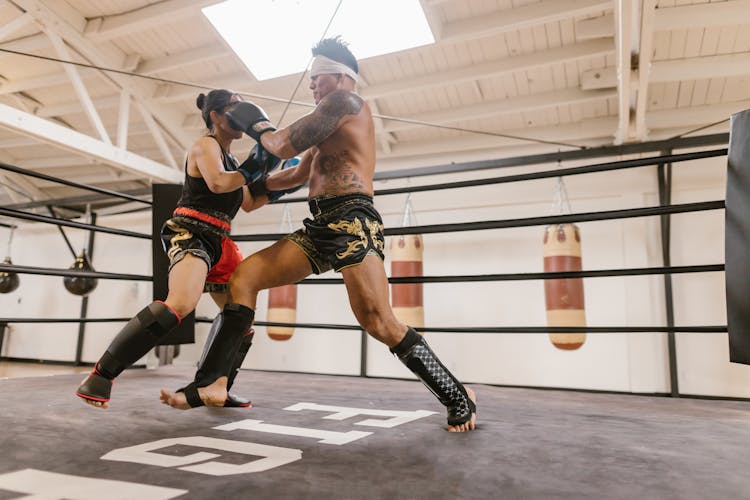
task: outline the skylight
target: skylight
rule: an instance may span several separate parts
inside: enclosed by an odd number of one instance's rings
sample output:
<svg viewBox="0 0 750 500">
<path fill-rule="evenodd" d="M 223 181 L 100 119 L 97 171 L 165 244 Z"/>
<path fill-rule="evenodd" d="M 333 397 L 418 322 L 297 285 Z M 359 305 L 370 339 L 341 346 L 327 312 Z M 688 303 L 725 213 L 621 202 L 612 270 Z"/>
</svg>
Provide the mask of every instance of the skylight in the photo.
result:
<svg viewBox="0 0 750 500">
<path fill-rule="evenodd" d="M 229 0 L 203 9 L 205 15 L 259 81 L 303 71 L 311 60 L 310 48 L 321 38 L 335 10 L 339 0 Z M 418 0 L 344 0 L 327 32 L 326 37 L 339 35 L 349 43 L 349 48 L 358 60 L 432 43 L 434 39 Z"/>
</svg>

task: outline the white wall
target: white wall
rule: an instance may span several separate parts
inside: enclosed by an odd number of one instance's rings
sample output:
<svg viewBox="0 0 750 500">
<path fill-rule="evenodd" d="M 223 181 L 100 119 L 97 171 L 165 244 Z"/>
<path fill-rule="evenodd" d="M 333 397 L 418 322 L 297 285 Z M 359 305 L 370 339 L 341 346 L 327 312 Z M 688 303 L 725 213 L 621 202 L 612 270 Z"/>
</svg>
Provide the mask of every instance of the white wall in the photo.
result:
<svg viewBox="0 0 750 500">
<path fill-rule="evenodd" d="M 649 393 L 670 391 L 666 334 L 589 334 L 583 347 L 575 351 L 556 350 L 545 334 L 464 334 L 430 333 L 426 337 L 447 366 L 466 382 Z M 424 284 L 426 326 L 542 326 L 546 323 L 542 281 Z M 425 235 L 424 275 L 486 274 L 542 271 L 542 227 L 519 228 Z M 555 179 L 412 194 L 419 225 L 530 217 L 551 214 Z M 260 369 L 358 375 L 360 368 L 360 334 L 356 331 L 298 329 L 289 342 L 270 341 L 263 327 L 256 327 L 256 341 L 244 366 Z M 584 284 L 587 320 L 590 326 L 644 326 L 665 324 L 663 276 L 588 278 Z M 662 266 L 658 217 L 651 217 L 580 223 L 584 270 Z M 728 363 L 727 334 L 677 334 L 679 390 L 686 394 L 750 397 L 750 367 Z M 656 166 L 629 170 L 570 177 L 565 180 L 574 213 L 658 205 Z M 672 265 L 714 264 L 723 262 L 723 210 L 672 216 Z M 675 275 L 675 321 L 677 325 L 726 325 L 723 273 Z M 62 278 L 22 275 L 19 291 L 0 297 L 2 316 L 78 316 L 80 300 L 63 289 Z M 70 360 L 74 354 L 77 325 L 33 325 L 15 324 L 1 355 L 13 357 Z M 673 203 L 724 199 L 725 157 L 674 164 Z M 16 234 L 12 259 L 18 264 L 66 268 L 72 260 L 56 229 L 38 224 L 23 224 Z M 298 289 L 298 323 L 356 324 L 342 285 L 301 285 Z M 104 271 L 150 274 L 150 243 L 145 240 L 97 234 L 94 268 Z M 151 284 L 101 280 L 90 301 L 90 316 L 131 316 L 151 300 Z M 235 234 L 279 232 L 282 208 L 272 205 L 252 214 L 239 214 L 234 227 Z M 412 377 L 382 345 L 369 338 L 367 348 L 368 376 Z M 439 183 L 548 169 L 551 165 L 382 182 L 376 188 Z M 94 361 L 115 334 L 118 324 L 89 324 L 87 330 L 83 360 Z M 399 226 L 406 194 L 380 197 L 375 201 L 387 227 Z M 99 218 L 99 224 L 144 232 L 151 230 L 148 214 Z M 196 346 L 184 346 L 175 364 L 193 365 L 199 355 L 209 325 L 198 324 Z M 206 296 L 198 306 L 198 315 L 214 317 L 218 310 Z M 290 204 L 295 227 L 307 213 L 306 204 Z M 259 297 L 256 319 L 266 319 L 267 294 Z M 239 243 L 246 256 L 267 243 Z M 69 230 L 70 235 L 80 234 L 78 248 L 83 246 L 83 231 Z M 595 162 L 567 162 L 562 168 Z M 322 277 L 339 277 L 331 272 Z"/>
</svg>

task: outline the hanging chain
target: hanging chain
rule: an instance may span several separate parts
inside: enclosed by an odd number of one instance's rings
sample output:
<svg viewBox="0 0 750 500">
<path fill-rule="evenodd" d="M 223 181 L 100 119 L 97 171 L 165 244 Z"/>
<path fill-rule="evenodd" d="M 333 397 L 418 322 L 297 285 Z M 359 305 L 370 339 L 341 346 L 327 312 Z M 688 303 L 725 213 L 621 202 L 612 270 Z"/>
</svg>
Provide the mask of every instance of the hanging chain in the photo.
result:
<svg viewBox="0 0 750 500">
<path fill-rule="evenodd" d="M 572 213 L 572 209 L 564 181 L 562 176 L 558 176 L 553 197 L 553 214 L 560 215 L 567 213 Z M 561 168 L 561 162 L 558 161 L 558 168 Z"/>
<path fill-rule="evenodd" d="M 411 200 L 411 193 L 408 193 L 405 202 L 401 226 L 404 227 L 408 226 L 417 225 L 416 217 Z"/>
<path fill-rule="evenodd" d="M 11 246 L 16 226 L 11 226 L 10 228 L 7 245 L 7 250 L 6 254 L 7 258 L 11 258 Z"/>
<path fill-rule="evenodd" d="M 293 228 L 292 224 L 291 213 L 289 206 L 289 203 L 285 203 L 283 209 L 280 226 L 280 232 L 284 232 L 289 233 L 293 232 Z"/>
</svg>

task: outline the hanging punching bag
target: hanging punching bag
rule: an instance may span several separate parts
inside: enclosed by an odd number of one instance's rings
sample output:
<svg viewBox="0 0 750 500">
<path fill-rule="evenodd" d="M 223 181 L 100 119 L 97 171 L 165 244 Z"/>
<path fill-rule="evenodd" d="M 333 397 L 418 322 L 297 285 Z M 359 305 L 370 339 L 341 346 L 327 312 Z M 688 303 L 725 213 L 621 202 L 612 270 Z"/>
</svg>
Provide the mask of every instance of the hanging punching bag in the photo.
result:
<svg viewBox="0 0 750 500">
<path fill-rule="evenodd" d="M 14 291 L 19 287 L 20 281 L 17 273 L 6 271 L 2 271 L 0 274 L 0 293 L 10 293 Z M 3 264 L 8 265 L 13 265 L 10 256 L 9 256 L 4 259 Z"/>
<path fill-rule="evenodd" d="M 17 273 L 6 271 L 2 271 L 0 274 L 0 293 L 10 293 L 14 291 L 19 287 L 20 281 Z M 12 265 L 12 261 L 10 256 L 11 250 L 11 244 L 15 227 L 16 226 L 10 226 L 10 233 L 8 239 L 7 256 L 2 263 L 6 265 Z"/>
<path fill-rule="evenodd" d="M 268 321 L 282 323 L 294 323 L 296 319 L 297 295 L 297 284 L 292 284 L 274 288 L 269 290 Z M 272 339 L 281 341 L 290 339 L 294 332 L 294 327 L 268 326 L 267 331 L 268 336 Z"/>
<path fill-rule="evenodd" d="M 391 264 L 391 277 L 423 277 L 423 241 L 421 235 L 400 235 L 392 237 L 390 246 Z M 409 283 L 407 284 L 391 284 L 392 307 L 397 319 L 411 327 L 419 328 L 424 326 L 423 283 Z M 412 225 L 415 220 L 409 194 L 405 204 L 402 226 Z"/>
<path fill-rule="evenodd" d="M 63 280 L 65 287 L 70 293 L 81 296 L 86 296 L 94 290 L 98 284 L 98 279 L 91 277 L 65 276 Z M 76 259 L 69 269 L 81 271 L 94 271 L 94 270 L 90 263 L 85 249 Z"/>
<path fill-rule="evenodd" d="M 571 278 L 567 279 L 545 279 L 545 291 L 547 326 L 586 326 L 584 302 L 583 278 Z M 580 231 L 574 224 L 549 225 L 545 231 L 543 248 L 544 264 L 544 272 L 582 271 Z M 565 350 L 576 350 L 585 342 L 585 333 L 549 333 L 550 340 L 557 348 Z"/>
<path fill-rule="evenodd" d="M 423 241 L 421 235 L 401 235 L 392 237 L 390 248 L 391 256 L 391 277 L 421 277 L 423 273 Z M 409 326 L 419 328 L 424 326 L 423 287 L 422 283 L 409 283 L 405 284 L 391 284 L 391 290 L 393 311 L 398 319 Z"/>
<path fill-rule="evenodd" d="M 291 284 L 270 289 L 268 303 L 268 322 L 289 323 L 296 323 L 297 296 L 297 284 Z M 289 340 L 294 333 L 294 327 L 267 326 L 267 334 L 271 339 L 281 341 Z M 282 216 L 281 227 L 281 231 L 291 232 L 292 228 L 291 217 L 288 204 L 285 204 Z"/>
</svg>

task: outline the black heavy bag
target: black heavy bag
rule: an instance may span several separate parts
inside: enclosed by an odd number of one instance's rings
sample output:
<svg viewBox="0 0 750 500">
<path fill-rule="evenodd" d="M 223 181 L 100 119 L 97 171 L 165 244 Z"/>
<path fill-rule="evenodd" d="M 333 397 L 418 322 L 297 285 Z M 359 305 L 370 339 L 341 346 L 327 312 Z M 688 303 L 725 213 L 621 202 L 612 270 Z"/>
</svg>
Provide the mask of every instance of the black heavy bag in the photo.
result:
<svg viewBox="0 0 750 500">
<path fill-rule="evenodd" d="M 91 277 L 67 276 L 63 279 L 65 288 L 72 294 L 82 296 L 86 296 L 92 292 L 98 285 L 98 279 Z M 85 251 L 83 251 L 76 259 L 69 269 L 79 271 L 94 271 L 94 270 Z"/>
<path fill-rule="evenodd" d="M 0 274 L 0 293 L 10 293 L 14 291 L 19 287 L 20 281 L 17 273 L 6 271 L 2 271 Z M 8 265 L 12 265 L 11 257 L 6 257 L 3 262 L 3 264 Z"/>
</svg>

